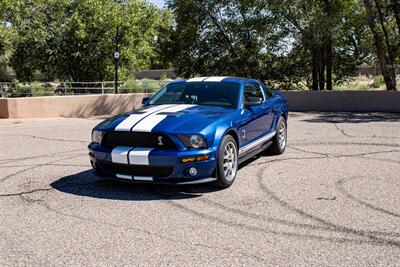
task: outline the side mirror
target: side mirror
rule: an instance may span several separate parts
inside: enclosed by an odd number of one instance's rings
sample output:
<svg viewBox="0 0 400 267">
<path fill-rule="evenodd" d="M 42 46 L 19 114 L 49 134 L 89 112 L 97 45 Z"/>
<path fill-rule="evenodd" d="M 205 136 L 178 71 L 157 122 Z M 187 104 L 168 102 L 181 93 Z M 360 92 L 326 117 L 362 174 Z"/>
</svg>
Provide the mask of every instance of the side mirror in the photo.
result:
<svg viewBox="0 0 400 267">
<path fill-rule="evenodd" d="M 146 105 L 147 103 L 150 99 L 150 97 L 145 97 L 143 98 L 141 103 L 143 104 L 141 105 Z"/>
<path fill-rule="evenodd" d="M 248 97 L 247 101 L 244 103 L 245 107 L 249 107 L 261 105 L 263 100 L 261 97 Z"/>
</svg>

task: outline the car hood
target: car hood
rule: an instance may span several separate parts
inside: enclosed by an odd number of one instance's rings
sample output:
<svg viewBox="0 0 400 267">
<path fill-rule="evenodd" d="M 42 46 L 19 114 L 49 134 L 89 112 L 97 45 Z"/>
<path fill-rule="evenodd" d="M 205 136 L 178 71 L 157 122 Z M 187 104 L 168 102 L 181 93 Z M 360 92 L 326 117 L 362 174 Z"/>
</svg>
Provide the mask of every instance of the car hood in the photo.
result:
<svg viewBox="0 0 400 267">
<path fill-rule="evenodd" d="M 230 115 L 234 114 L 236 110 L 214 106 L 198 105 L 161 105 L 146 107 L 143 109 L 134 111 L 111 118 L 99 124 L 95 129 L 110 131 L 110 130 L 121 131 L 121 130 L 128 131 L 154 132 L 158 132 L 175 134 L 198 133 L 204 133 L 208 127 L 216 126 L 215 125 L 224 120 L 230 120 Z"/>
<path fill-rule="evenodd" d="M 201 105 L 197 105 L 175 113 L 170 114 L 152 130 L 158 132 L 164 132 L 176 134 L 195 133 L 200 133 L 212 125 L 214 125 L 223 120 L 229 119 L 231 114 L 234 114 L 235 110 L 220 107 L 212 106 Z"/>
</svg>

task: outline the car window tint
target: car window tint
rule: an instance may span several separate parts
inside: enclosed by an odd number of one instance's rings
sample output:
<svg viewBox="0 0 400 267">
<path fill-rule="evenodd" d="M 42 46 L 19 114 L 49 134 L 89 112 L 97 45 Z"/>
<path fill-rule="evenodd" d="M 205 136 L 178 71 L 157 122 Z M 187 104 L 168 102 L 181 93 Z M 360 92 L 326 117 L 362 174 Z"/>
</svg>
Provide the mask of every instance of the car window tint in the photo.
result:
<svg viewBox="0 0 400 267">
<path fill-rule="evenodd" d="M 256 97 L 261 98 L 264 100 L 264 96 L 259 85 L 257 84 L 248 84 L 245 86 L 244 93 L 245 101 L 248 101 L 248 99 Z"/>
<path fill-rule="evenodd" d="M 265 96 L 270 97 L 274 96 L 273 95 L 271 91 L 266 85 L 262 84 L 261 86 L 263 91 L 264 91 Z"/>
<path fill-rule="evenodd" d="M 149 105 L 172 104 L 193 104 L 217 106 L 236 109 L 239 97 L 240 87 L 239 83 L 217 82 L 193 82 L 191 83 L 186 83 L 170 84 L 161 90 L 149 101 Z"/>
</svg>

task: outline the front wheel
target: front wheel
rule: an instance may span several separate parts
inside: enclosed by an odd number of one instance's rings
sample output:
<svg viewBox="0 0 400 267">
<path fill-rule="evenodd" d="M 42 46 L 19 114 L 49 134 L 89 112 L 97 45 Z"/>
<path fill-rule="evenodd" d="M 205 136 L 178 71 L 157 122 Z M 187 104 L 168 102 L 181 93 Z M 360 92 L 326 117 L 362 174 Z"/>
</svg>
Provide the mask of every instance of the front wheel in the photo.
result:
<svg viewBox="0 0 400 267">
<path fill-rule="evenodd" d="M 236 177 L 237 172 L 238 168 L 238 151 L 236 142 L 234 138 L 230 135 L 226 135 L 222 140 L 218 155 L 218 161 L 216 174 L 217 178 L 216 185 L 221 188 L 226 188 L 232 185 Z"/>
<path fill-rule="evenodd" d="M 276 133 L 272 140 L 274 142 L 273 143 L 269 149 L 268 152 L 272 153 L 274 155 L 278 155 L 283 154 L 286 148 L 287 140 L 287 123 L 284 117 L 282 116 L 281 116 L 278 121 L 276 129 Z"/>
</svg>

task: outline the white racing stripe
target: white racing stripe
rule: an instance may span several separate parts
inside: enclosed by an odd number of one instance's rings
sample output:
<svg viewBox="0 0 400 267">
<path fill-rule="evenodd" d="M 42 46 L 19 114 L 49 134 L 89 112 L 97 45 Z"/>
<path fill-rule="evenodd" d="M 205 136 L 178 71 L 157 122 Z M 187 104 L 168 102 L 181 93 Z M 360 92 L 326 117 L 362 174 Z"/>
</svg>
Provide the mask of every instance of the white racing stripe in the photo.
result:
<svg viewBox="0 0 400 267">
<path fill-rule="evenodd" d="M 129 151 L 133 148 L 129 147 L 119 146 L 113 149 L 111 153 L 111 158 L 113 163 L 126 164 L 128 164 L 128 155 Z"/>
<path fill-rule="evenodd" d="M 195 78 L 192 78 L 187 80 L 186 82 L 190 82 L 188 83 L 193 82 L 200 82 L 204 81 L 207 77 L 199 77 Z"/>
<path fill-rule="evenodd" d="M 139 148 L 135 148 L 129 152 L 129 163 L 132 165 L 149 165 L 149 155 L 153 148 L 141 148 L 137 147 Z"/>
<path fill-rule="evenodd" d="M 141 120 L 145 118 L 147 116 L 154 112 L 156 112 L 166 108 L 174 106 L 175 105 L 159 105 L 161 106 L 157 106 L 149 108 L 145 110 L 144 109 L 142 114 L 132 114 L 129 116 L 118 125 L 116 126 L 115 131 L 130 131 L 133 126 Z"/>
<path fill-rule="evenodd" d="M 257 146 L 269 140 L 275 136 L 276 132 L 277 131 L 274 131 L 256 140 L 251 143 L 246 145 L 239 149 L 239 155 Z"/>
<path fill-rule="evenodd" d="M 153 181 L 153 177 L 139 176 L 135 176 L 134 175 L 133 180 L 138 181 Z"/>
<path fill-rule="evenodd" d="M 160 113 L 173 113 L 181 111 L 196 106 L 194 105 L 185 105 L 181 104 L 183 105 L 179 105 L 164 109 L 151 115 L 150 115 L 142 120 L 133 127 L 132 131 L 137 132 L 151 132 L 153 128 L 167 117 L 167 115 Z"/>
<path fill-rule="evenodd" d="M 159 123 L 167 117 L 167 115 L 151 115 L 138 123 L 137 126 L 136 124 L 132 130 L 132 131 L 139 132 L 151 132 L 152 129 Z"/>
<path fill-rule="evenodd" d="M 122 179 L 129 180 L 133 180 L 133 177 L 129 175 L 120 174 L 116 174 L 116 177 Z"/>
<path fill-rule="evenodd" d="M 204 82 L 220 82 L 229 77 L 215 76 L 217 77 L 210 77 L 204 80 Z"/>
</svg>

